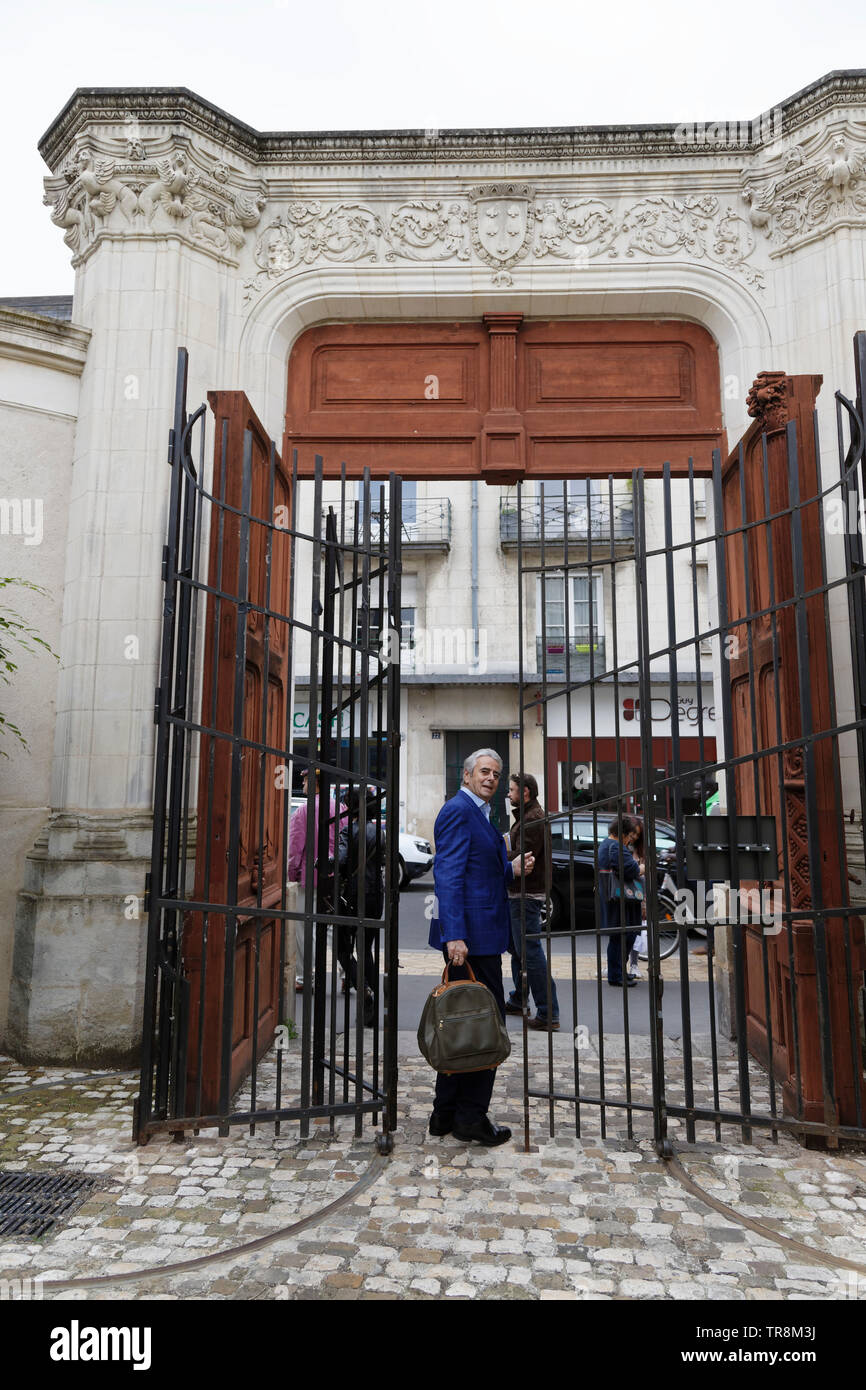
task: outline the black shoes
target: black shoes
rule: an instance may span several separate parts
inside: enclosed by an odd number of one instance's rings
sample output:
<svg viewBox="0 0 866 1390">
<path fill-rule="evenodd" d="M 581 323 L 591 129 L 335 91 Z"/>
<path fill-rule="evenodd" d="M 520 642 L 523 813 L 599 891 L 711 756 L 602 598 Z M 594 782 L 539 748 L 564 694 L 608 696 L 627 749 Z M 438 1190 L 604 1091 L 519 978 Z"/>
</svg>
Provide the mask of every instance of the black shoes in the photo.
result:
<svg viewBox="0 0 866 1390">
<path fill-rule="evenodd" d="M 365 995 L 363 1011 L 364 1027 L 373 1027 L 376 1020 L 376 1010 L 375 999 L 372 991 L 367 989 Z"/>
<path fill-rule="evenodd" d="M 511 1137 L 511 1129 L 494 1124 L 485 1116 L 481 1121 L 464 1129 L 455 1127 L 453 1131 L 455 1137 L 465 1142 L 476 1141 L 486 1146 L 498 1146 L 508 1141 Z"/>
<path fill-rule="evenodd" d="M 625 982 L 625 987 L 630 988 L 636 986 L 639 981 L 633 977 L 628 977 Z M 623 987 L 623 981 L 614 981 L 608 980 L 608 984 L 619 989 Z"/>
<path fill-rule="evenodd" d="M 516 1004 L 509 1000 L 506 1000 L 505 1009 L 506 1014 L 509 1014 L 521 1016 L 523 1015 L 523 1008 L 518 1004 Z"/>
<path fill-rule="evenodd" d="M 429 1122 L 429 1132 L 432 1136 L 441 1137 L 453 1133 L 456 1138 L 466 1142 L 476 1141 L 486 1146 L 497 1146 L 506 1142 L 511 1138 L 511 1132 L 509 1128 L 493 1124 L 486 1116 L 475 1124 L 462 1129 L 454 1126 L 453 1118 L 445 1118 L 434 1111 Z"/>
</svg>

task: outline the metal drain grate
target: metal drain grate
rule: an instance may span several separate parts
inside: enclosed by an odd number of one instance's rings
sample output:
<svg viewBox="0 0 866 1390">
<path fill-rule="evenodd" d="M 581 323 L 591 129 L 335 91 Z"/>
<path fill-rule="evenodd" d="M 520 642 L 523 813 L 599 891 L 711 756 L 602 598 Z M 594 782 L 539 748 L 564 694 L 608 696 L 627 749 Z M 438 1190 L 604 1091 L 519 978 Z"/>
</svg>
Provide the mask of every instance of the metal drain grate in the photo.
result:
<svg viewBox="0 0 866 1390">
<path fill-rule="evenodd" d="M 0 1173 L 0 1237 L 13 1236 L 41 1237 L 74 1211 L 98 1185 L 96 1179 L 80 1174 L 29 1173 L 17 1171 Z"/>
</svg>

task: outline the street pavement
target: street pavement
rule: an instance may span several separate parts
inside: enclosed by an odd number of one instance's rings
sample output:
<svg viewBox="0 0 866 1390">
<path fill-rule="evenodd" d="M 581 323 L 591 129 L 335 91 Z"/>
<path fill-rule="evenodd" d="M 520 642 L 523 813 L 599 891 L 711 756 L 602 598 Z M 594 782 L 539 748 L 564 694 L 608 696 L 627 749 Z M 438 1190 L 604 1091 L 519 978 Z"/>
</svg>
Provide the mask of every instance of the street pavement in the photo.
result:
<svg viewBox="0 0 866 1390">
<path fill-rule="evenodd" d="M 670 1129 L 683 1166 L 709 1197 L 727 1205 L 720 1211 L 689 1189 L 655 1152 L 646 1120 L 629 1139 L 621 1112 L 611 1111 L 606 1138 L 600 1136 L 597 1111 L 584 1106 L 578 1139 L 573 1106 L 556 1105 L 554 1135 L 546 1102 L 530 1103 L 530 1152 L 524 1151 L 522 1060 L 516 1051 L 497 1075 L 492 1114 L 515 1129 L 512 1141 L 494 1150 L 428 1135 L 432 1077 L 410 1034 L 401 1034 L 399 1119 L 392 1156 L 378 1157 L 368 1123 L 358 1139 L 352 1121 L 318 1122 L 305 1142 L 294 1125 L 233 1131 L 223 1139 L 212 1130 L 174 1140 L 160 1135 L 140 1149 L 129 1142 L 136 1077 L 31 1068 L 0 1058 L 0 1172 L 89 1173 L 100 1184 L 55 1232 L 40 1239 L 0 1237 L 0 1297 L 57 1299 L 470 1300 L 841 1300 L 866 1298 L 866 1156 L 808 1151 L 786 1137 L 744 1145 L 734 1127 L 717 1144 L 708 1125 L 690 1145 L 675 1122 Z M 555 1088 L 568 1085 L 572 1050 L 557 1037 L 552 1069 Z M 298 1084 L 301 1043 L 294 1039 L 283 1056 L 284 1075 Z M 531 1038 L 532 1064 L 540 1076 L 549 1070 L 546 1040 Z M 266 1096 L 275 1070 L 273 1054 L 259 1068 L 259 1091 Z M 635 1099 L 646 1099 L 649 1072 L 637 1068 Z M 722 1062 L 722 1090 L 736 1085 L 734 1062 Z M 774 1231 L 810 1248 L 797 1254 L 773 1240 Z M 204 1256 L 208 1263 L 178 1271 L 167 1267 Z M 108 1280 L 53 1288 L 52 1281 Z M 698 1091 L 710 1083 L 697 1060 Z M 324 1207 L 342 1197 L 345 1203 L 316 1219 Z M 245 1252 L 236 1248 L 258 1238 L 261 1247 Z M 308 1217 L 305 1229 L 279 1233 Z M 740 1223 L 748 1218 L 762 1224 L 759 1232 Z"/>
<path fill-rule="evenodd" d="M 658 1157 L 652 1138 L 652 1080 L 646 983 L 624 993 L 598 985 L 594 942 L 556 942 L 551 967 L 560 984 L 563 1026 L 559 1034 L 526 1033 L 526 1091 L 522 1019 L 508 1018 L 513 1052 L 497 1073 L 491 1117 L 513 1129 L 512 1141 L 493 1149 L 428 1135 L 434 1075 L 419 1055 L 415 1033 L 423 1002 L 441 972 L 440 957 L 426 946 L 428 881 L 401 895 L 398 1120 L 391 1156 L 379 1156 L 369 1116 L 358 1138 L 353 1119 L 317 1120 L 304 1140 L 296 1123 L 216 1132 L 154 1137 L 142 1148 L 130 1142 L 136 1075 L 29 1067 L 0 1056 L 0 1173 L 87 1175 L 96 1183 L 52 1231 L 42 1237 L 0 1235 L 0 1298 L 60 1300 L 695 1300 L 705 1302 L 866 1299 L 866 1153 L 806 1150 L 790 1138 L 757 1130 L 750 1145 L 732 1124 L 718 1138 L 711 1123 L 699 1123 L 692 1143 L 681 1120 L 671 1118 L 668 1132 L 681 1168 Z M 665 963 L 665 1081 L 668 1104 L 683 1103 L 687 1094 L 679 1000 L 687 994 L 693 1015 L 693 1102 L 735 1110 L 739 1083 L 734 1048 L 716 1038 L 717 1074 L 712 1073 L 706 1010 L 706 958 L 690 956 L 684 993 L 676 961 Z M 295 1097 L 301 1088 L 301 1040 L 295 1037 L 281 1053 L 282 1094 Z M 276 1053 L 270 1052 L 257 1070 L 258 1105 L 276 1092 Z M 767 1107 L 766 1076 L 751 1064 L 754 1104 Z M 577 1084 L 583 1097 L 604 1095 L 608 1105 L 545 1098 L 574 1096 Z M 593 1011 L 600 993 L 605 1027 L 600 1034 Z M 619 1101 L 628 1094 L 635 1106 L 631 1123 Z M 621 1022 L 627 1005 L 630 1025 L 628 1045 Z M 249 1104 L 249 1082 L 235 1104 Z M 574 1032 L 574 994 L 582 1033 Z"/>
</svg>

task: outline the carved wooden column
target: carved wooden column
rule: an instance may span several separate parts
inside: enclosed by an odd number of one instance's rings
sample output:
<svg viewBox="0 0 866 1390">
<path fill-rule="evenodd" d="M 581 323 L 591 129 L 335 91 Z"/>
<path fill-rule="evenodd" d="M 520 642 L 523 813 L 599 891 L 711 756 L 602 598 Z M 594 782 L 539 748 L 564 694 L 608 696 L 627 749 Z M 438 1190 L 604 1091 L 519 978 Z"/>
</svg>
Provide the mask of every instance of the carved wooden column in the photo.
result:
<svg viewBox="0 0 866 1390">
<path fill-rule="evenodd" d="M 482 474 L 488 483 L 511 484 L 525 475 L 525 432 L 517 401 L 517 335 L 524 316 L 519 313 L 489 313 L 482 316 L 489 335 L 489 409 L 484 418 L 482 430 Z"/>
</svg>

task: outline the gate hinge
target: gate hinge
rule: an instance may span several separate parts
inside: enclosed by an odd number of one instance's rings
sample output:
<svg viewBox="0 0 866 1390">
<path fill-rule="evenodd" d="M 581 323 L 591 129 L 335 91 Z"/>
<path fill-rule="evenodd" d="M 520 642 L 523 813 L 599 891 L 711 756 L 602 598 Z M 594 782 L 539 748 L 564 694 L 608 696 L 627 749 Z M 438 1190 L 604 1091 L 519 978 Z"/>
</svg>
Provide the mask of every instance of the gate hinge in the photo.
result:
<svg viewBox="0 0 866 1390">
<path fill-rule="evenodd" d="M 142 909 L 144 913 L 148 914 L 150 905 L 149 901 L 151 881 L 151 873 L 146 871 L 144 882 L 145 884 L 143 898 Z"/>
<path fill-rule="evenodd" d="M 169 429 L 168 454 L 167 463 L 168 461 L 169 466 L 173 466 L 174 458 L 175 432 L 173 427 Z"/>
<path fill-rule="evenodd" d="M 167 580 L 168 572 L 169 550 L 168 544 L 163 547 L 162 558 L 162 574 L 161 576 L 164 584 Z"/>
<path fill-rule="evenodd" d="M 154 723 L 158 723 L 159 719 L 161 703 L 161 687 L 156 687 L 154 701 Z"/>
</svg>

